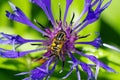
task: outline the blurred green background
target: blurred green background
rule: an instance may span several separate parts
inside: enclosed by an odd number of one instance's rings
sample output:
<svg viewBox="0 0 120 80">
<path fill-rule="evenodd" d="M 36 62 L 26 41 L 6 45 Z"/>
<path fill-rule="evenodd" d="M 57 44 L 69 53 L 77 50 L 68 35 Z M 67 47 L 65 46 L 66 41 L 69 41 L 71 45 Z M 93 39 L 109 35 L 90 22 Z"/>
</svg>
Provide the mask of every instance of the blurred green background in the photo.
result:
<svg viewBox="0 0 120 80">
<path fill-rule="evenodd" d="M 39 27 L 41 27 L 35 23 L 34 22 L 33 20 L 35 19 L 37 20 L 45 26 L 46 26 L 50 27 L 51 25 L 43 11 L 37 6 L 36 5 L 29 2 L 29 0 L 0 0 L 0 32 L 2 32 L 10 34 L 16 34 L 20 35 L 25 38 L 30 39 L 41 39 L 43 38 L 40 33 L 36 31 L 28 26 L 25 25 L 8 19 L 5 15 L 5 10 L 7 10 L 11 11 L 11 9 L 8 3 L 8 1 L 10 1 L 20 8 L 27 16 L 31 21 Z M 120 10 L 119 0 L 113 0 L 111 4 L 102 14 L 99 20 L 92 24 L 91 24 L 84 29 L 84 30 L 80 32 L 80 35 L 85 35 L 90 33 L 92 35 L 85 39 L 80 40 L 83 41 L 89 41 L 93 40 L 96 36 L 95 32 L 100 32 L 101 37 L 103 42 L 114 46 L 120 49 L 120 21 L 119 23 L 120 17 Z M 31 58 L 37 57 L 39 56 L 40 57 L 43 52 L 39 52 L 37 53 L 33 53 L 24 57 L 16 59 L 11 59 L 1 58 L 0 56 L 0 80 L 21 80 L 26 76 L 15 76 L 15 74 L 22 72 L 31 70 L 33 68 L 37 65 L 37 66 L 39 65 L 31 62 Z M 99 58 L 99 60 L 100 60 L 114 69 L 117 73 L 110 73 L 101 68 L 98 76 L 98 80 L 120 80 L 120 52 L 115 51 L 104 47 L 102 47 L 97 50 L 91 46 L 83 45 L 79 46 L 76 47 L 80 47 L 83 46 L 86 53 L 88 54 L 92 54 Z M 70 6 L 67 18 L 68 23 L 69 22 L 72 16 L 73 12 L 75 12 L 75 17 L 74 21 L 76 20 L 82 10 L 83 6 L 84 0 L 74 0 L 71 6 Z M 62 19 L 64 15 L 65 5 L 65 0 L 52 0 L 52 9 L 55 20 L 59 18 L 59 15 L 58 2 L 60 2 L 62 11 Z M 65 73 L 69 70 L 67 65 L 67 68 L 65 68 L 65 72 L 62 74 L 58 73 L 60 68 L 61 68 L 59 64 L 57 67 L 57 68 L 52 76 L 50 80 L 57 80 L 61 77 L 65 75 Z M 29 45 L 31 44 L 27 44 L 22 47 L 21 46 L 21 50 L 28 50 L 36 48 L 36 46 L 33 47 Z M 76 75 L 75 70 L 68 79 L 65 80 L 77 80 L 75 73 Z M 81 74 L 82 80 L 86 80 L 86 74 L 80 70 Z M 87 59 L 82 57 L 80 57 L 81 60 L 85 62 L 89 63 L 91 62 Z M 4 47 L 4 45 L 0 45 L 0 47 Z M 105 0 L 105 2 L 107 1 L 109 0 Z"/>
</svg>

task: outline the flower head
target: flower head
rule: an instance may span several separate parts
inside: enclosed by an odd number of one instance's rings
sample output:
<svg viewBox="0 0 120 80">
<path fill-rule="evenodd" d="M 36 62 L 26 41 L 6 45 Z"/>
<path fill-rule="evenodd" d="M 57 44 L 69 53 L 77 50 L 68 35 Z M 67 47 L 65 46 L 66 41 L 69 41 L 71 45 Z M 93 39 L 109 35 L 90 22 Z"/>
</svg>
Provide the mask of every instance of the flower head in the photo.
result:
<svg viewBox="0 0 120 80">
<path fill-rule="evenodd" d="M 98 34 L 98 37 L 92 41 L 86 42 L 78 42 L 79 39 L 88 37 L 90 35 L 83 36 L 79 36 L 78 33 L 89 24 L 93 23 L 94 22 L 99 19 L 101 13 L 108 7 L 111 2 L 111 0 L 102 6 L 103 0 L 84 0 L 84 8 L 82 12 L 78 18 L 76 22 L 73 23 L 74 15 L 75 15 L 74 13 L 70 23 L 70 24 L 68 24 L 69 22 L 66 21 L 66 19 L 69 7 L 70 7 L 73 1 L 74 0 L 66 0 L 66 6 L 63 20 L 61 20 L 61 9 L 59 5 L 60 12 L 59 19 L 60 20 L 54 20 L 54 18 L 52 14 L 51 5 L 51 0 L 31 0 L 31 2 L 37 5 L 41 8 L 42 8 L 45 13 L 52 24 L 52 30 L 48 28 L 42 30 L 32 23 L 22 11 L 23 10 L 21 10 L 10 2 L 9 3 L 13 11 L 13 13 L 11 13 L 8 11 L 6 11 L 6 16 L 10 19 L 27 25 L 31 27 L 42 34 L 48 38 L 45 40 L 31 40 L 25 39 L 18 35 L 11 35 L 3 33 L 0 33 L 0 34 L 2 37 L 0 39 L 0 44 L 7 44 L 12 45 L 13 49 L 11 50 L 0 48 L 0 55 L 1 57 L 10 58 L 16 58 L 24 56 L 27 54 L 38 51 L 45 50 L 46 50 L 46 53 L 38 60 L 43 64 L 35 69 L 34 69 L 29 72 L 26 72 L 18 74 L 18 75 L 29 74 L 31 75 L 29 77 L 24 79 L 25 80 L 42 80 L 45 78 L 49 78 L 54 71 L 58 61 L 61 61 L 62 63 L 62 71 L 64 68 L 64 64 L 66 60 L 66 56 L 67 56 L 72 59 L 70 60 L 72 61 L 66 61 L 71 64 L 70 71 L 61 79 L 64 79 L 68 77 L 72 72 L 75 68 L 77 74 L 78 80 L 81 80 L 79 69 L 78 65 L 79 66 L 81 66 L 82 70 L 87 73 L 88 77 L 88 80 L 95 80 L 99 71 L 99 67 L 101 67 L 111 72 L 115 72 L 114 70 L 106 65 L 100 61 L 94 56 L 85 54 L 81 51 L 77 50 L 77 49 L 75 46 L 75 44 L 86 44 L 91 45 L 97 48 L 99 48 L 102 44 L 102 42 L 100 37 Z M 39 48 L 34 50 L 24 51 L 23 52 L 17 51 L 17 48 L 22 45 L 30 42 L 33 43 L 37 42 L 41 43 L 43 46 L 47 46 L 44 48 Z M 73 53 L 75 53 L 81 56 L 83 56 L 87 58 L 92 61 L 96 65 L 89 64 L 82 62 L 75 57 Z M 96 72 L 95 75 L 91 69 L 91 66 L 96 66 Z M 81 18 L 86 14 L 87 12 L 87 14 L 83 21 L 81 22 L 80 23 Z M 42 26 L 39 22 L 35 20 L 35 22 Z M 52 66 L 52 68 L 48 68 L 51 66 Z M 54 65 L 50 65 L 53 64 L 54 62 Z M 95 7 L 95 9 L 92 8 Z"/>
</svg>

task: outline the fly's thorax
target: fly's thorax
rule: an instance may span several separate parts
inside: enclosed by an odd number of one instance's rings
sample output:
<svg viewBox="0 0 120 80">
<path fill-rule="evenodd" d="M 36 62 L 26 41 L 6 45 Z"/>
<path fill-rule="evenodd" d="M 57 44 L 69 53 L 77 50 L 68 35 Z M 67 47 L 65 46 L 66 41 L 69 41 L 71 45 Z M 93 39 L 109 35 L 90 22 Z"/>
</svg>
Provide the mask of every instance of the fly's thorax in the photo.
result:
<svg viewBox="0 0 120 80">
<path fill-rule="evenodd" d="M 55 37 L 57 41 L 59 41 L 63 42 L 65 40 L 66 36 L 66 35 L 65 31 L 62 31 L 62 30 L 58 32 Z"/>
</svg>

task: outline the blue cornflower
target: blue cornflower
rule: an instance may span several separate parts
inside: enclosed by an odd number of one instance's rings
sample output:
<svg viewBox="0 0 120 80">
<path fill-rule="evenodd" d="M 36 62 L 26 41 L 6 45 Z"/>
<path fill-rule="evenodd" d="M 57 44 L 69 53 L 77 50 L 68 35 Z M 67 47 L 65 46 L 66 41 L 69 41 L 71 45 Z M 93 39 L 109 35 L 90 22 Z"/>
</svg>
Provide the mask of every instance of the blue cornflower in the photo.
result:
<svg viewBox="0 0 120 80">
<path fill-rule="evenodd" d="M 107 3 L 103 5 L 103 0 L 84 0 L 84 8 L 82 12 L 78 18 L 76 22 L 73 22 L 74 16 L 76 14 L 73 14 L 73 16 L 69 24 L 68 25 L 69 22 L 66 21 L 68 10 L 73 0 L 66 0 L 66 6 L 63 21 L 61 18 L 61 9 L 59 5 L 60 12 L 59 19 L 60 20 L 54 20 L 54 18 L 52 14 L 51 5 L 51 0 L 31 0 L 31 2 L 37 5 L 41 8 L 42 8 L 45 13 L 50 21 L 52 25 L 52 30 L 48 28 L 42 30 L 32 23 L 19 8 L 14 5 L 10 2 L 9 3 L 13 11 L 13 13 L 11 13 L 8 11 L 6 11 L 6 16 L 10 19 L 27 25 L 31 27 L 42 34 L 47 37 L 46 40 L 31 40 L 25 39 L 18 35 L 13 35 L 2 33 L 0 33 L 0 34 L 2 37 L 0 39 L 0 44 L 7 44 L 12 45 L 13 49 L 11 50 L 0 48 L 0 55 L 1 57 L 10 58 L 16 58 L 24 56 L 27 54 L 34 52 L 40 51 L 42 50 L 46 50 L 46 51 L 42 57 L 43 58 L 39 59 L 42 64 L 41 66 L 34 69 L 28 72 L 24 72 L 16 75 L 22 75 L 29 74 L 31 75 L 23 80 L 43 80 L 44 78 L 48 79 L 54 71 L 58 62 L 58 61 L 62 61 L 62 68 L 61 72 L 63 71 L 64 67 L 64 63 L 65 61 L 67 62 L 71 64 L 70 71 L 61 79 L 66 79 L 72 72 L 75 68 L 77 74 L 78 80 L 81 80 L 79 69 L 78 65 L 79 66 L 81 66 L 82 70 L 87 73 L 88 77 L 87 79 L 90 80 L 96 80 L 99 70 L 100 66 L 101 67 L 110 72 L 115 72 L 114 70 L 103 63 L 96 58 L 95 56 L 86 54 L 79 50 L 75 47 L 75 44 L 86 44 L 91 45 L 97 48 L 99 48 L 102 44 L 102 42 L 100 36 L 99 36 L 95 39 L 93 41 L 85 42 L 80 42 L 76 41 L 82 38 L 85 38 L 89 36 L 89 34 L 85 36 L 79 36 L 78 33 L 84 29 L 87 25 L 92 23 L 99 19 L 101 13 L 110 5 L 111 1 L 111 0 L 107 2 Z M 35 44 L 33 43 L 38 42 L 44 46 L 46 47 L 42 48 L 38 48 L 34 50 L 22 51 L 24 52 L 17 51 L 17 49 L 18 47 L 24 45 L 22 44 L 30 43 L 28 42 Z M 95 65 L 82 62 L 75 57 L 73 53 L 75 53 L 81 56 L 83 56 L 87 58 L 92 61 Z M 91 69 L 92 65 L 96 67 L 96 72 L 95 75 Z M 65 60 L 66 58 L 67 55 L 70 59 L 71 57 L 71 61 L 67 61 Z M 80 22 L 81 18 L 85 15 L 86 15 L 82 22 Z M 42 26 L 40 23 L 35 20 L 35 22 Z M 94 10 L 93 8 L 94 6 Z"/>
</svg>

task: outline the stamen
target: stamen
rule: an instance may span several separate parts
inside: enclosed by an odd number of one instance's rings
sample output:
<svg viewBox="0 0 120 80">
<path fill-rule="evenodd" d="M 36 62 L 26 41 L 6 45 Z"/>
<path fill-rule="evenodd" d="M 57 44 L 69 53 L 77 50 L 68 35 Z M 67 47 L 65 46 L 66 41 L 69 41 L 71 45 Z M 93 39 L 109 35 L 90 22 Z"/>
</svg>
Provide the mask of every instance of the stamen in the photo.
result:
<svg viewBox="0 0 120 80">
<path fill-rule="evenodd" d="M 41 26 L 44 30 L 46 27 L 44 26 L 35 19 L 34 18 L 34 22 Z"/>
<path fill-rule="evenodd" d="M 30 44 L 33 45 L 43 45 L 41 44 Z"/>
<path fill-rule="evenodd" d="M 22 45 L 17 45 L 15 48 L 15 50 L 19 47 Z"/>
<path fill-rule="evenodd" d="M 59 6 L 59 19 L 61 22 L 61 10 L 60 3 L 58 4 Z"/>
<path fill-rule="evenodd" d="M 79 36 L 80 40 L 81 38 L 85 38 L 91 35 L 89 34 L 88 34 L 84 36 Z"/>
<path fill-rule="evenodd" d="M 72 20 L 71 18 L 70 25 L 74 24 L 73 23 L 73 20 L 75 16 L 75 13 L 73 13 Z"/>
<path fill-rule="evenodd" d="M 77 30 L 76 33 L 78 33 L 89 24 L 89 21 L 84 20 L 83 22 L 79 24 L 76 28 Z M 79 28 L 79 26 L 80 26 L 80 27 Z M 77 29 L 77 28 L 78 28 L 79 29 Z"/>
<path fill-rule="evenodd" d="M 72 30 L 74 31 L 75 30 L 79 28 L 81 28 L 81 26 L 85 23 L 86 19 L 84 20 L 76 26 L 75 27 L 74 26 Z"/>
</svg>

